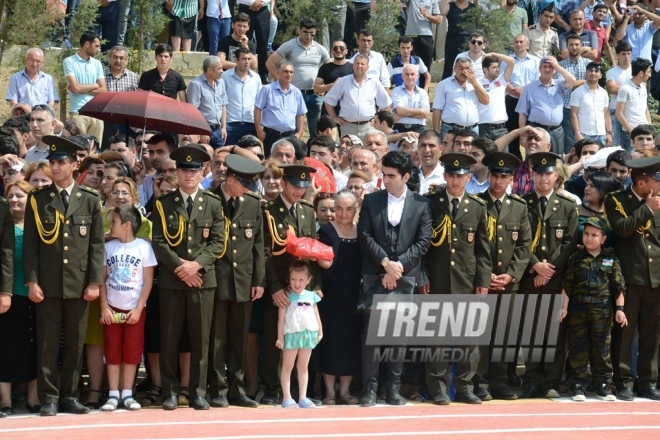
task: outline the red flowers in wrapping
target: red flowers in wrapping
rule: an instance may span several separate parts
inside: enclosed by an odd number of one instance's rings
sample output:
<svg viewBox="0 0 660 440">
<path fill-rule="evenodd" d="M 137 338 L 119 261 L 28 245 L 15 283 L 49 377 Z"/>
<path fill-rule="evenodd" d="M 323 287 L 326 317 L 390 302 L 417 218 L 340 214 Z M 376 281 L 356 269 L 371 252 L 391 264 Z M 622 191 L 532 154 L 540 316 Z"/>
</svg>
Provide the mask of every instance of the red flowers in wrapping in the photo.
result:
<svg viewBox="0 0 660 440">
<path fill-rule="evenodd" d="M 296 237 L 291 231 L 287 230 L 286 234 L 287 238 L 286 252 L 295 257 L 319 260 L 324 261 L 332 261 L 334 258 L 334 253 L 332 247 L 324 244 L 310 237 Z"/>
</svg>

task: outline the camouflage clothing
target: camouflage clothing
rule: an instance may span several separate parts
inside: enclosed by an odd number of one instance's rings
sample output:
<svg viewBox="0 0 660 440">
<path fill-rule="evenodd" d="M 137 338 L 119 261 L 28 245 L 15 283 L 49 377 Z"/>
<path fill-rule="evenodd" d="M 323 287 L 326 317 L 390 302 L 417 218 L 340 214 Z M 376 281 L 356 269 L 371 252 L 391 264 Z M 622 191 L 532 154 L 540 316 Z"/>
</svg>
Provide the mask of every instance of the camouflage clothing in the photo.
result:
<svg viewBox="0 0 660 440">
<path fill-rule="evenodd" d="M 564 281 L 564 288 L 570 299 L 568 310 L 568 337 L 569 351 L 568 358 L 571 368 L 568 384 L 587 386 L 587 365 L 590 364 L 594 381 L 598 384 L 610 382 L 612 375 L 612 366 L 610 356 L 611 332 L 613 321 L 613 304 L 618 296 L 624 292 L 625 286 L 618 259 L 610 252 L 601 252 L 596 258 L 585 250 L 574 253 L 568 260 Z"/>
</svg>

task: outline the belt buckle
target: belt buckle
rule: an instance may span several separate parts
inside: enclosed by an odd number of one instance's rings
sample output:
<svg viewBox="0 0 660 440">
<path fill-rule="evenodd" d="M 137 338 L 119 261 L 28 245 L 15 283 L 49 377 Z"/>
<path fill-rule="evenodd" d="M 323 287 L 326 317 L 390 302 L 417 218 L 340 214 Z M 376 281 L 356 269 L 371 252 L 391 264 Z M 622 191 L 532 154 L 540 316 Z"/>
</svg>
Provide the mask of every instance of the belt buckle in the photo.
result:
<svg viewBox="0 0 660 440">
<path fill-rule="evenodd" d="M 412 128 L 412 124 L 403 124 L 404 126 L 405 127 L 403 128 L 410 129 Z"/>
</svg>

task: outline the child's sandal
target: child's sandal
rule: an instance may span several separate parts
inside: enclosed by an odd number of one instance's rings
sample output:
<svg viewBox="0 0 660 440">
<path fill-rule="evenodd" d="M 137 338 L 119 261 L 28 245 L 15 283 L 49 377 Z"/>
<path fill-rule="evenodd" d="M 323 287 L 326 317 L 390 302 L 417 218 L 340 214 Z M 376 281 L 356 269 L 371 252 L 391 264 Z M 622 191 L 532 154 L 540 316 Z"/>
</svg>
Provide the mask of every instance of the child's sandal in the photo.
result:
<svg viewBox="0 0 660 440">
<path fill-rule="evenodd" d="M 106 402 L 102 407 L 101 405 L 101 410 L 105 412 L 110 412 L 115 411 L 117 407 L 119 404 L 119 398 L 115 396 L 110 396 Z"/>
<path fill-rule="evenodd" d="M 122 398 L 122 401 L 124 408 L 130 411 L 133 411 L 141 409 L 141 405 L 135 400 L 133 396 L 127 396 Z"/>
<path fill-rule="evenodd" d="M 162 392 L 162 387 L 152 385 L 148 393 L 144 397 L 142 401 L 142 406 L 148 407 L 156 403 L 160 397 Z"/>
</svg>

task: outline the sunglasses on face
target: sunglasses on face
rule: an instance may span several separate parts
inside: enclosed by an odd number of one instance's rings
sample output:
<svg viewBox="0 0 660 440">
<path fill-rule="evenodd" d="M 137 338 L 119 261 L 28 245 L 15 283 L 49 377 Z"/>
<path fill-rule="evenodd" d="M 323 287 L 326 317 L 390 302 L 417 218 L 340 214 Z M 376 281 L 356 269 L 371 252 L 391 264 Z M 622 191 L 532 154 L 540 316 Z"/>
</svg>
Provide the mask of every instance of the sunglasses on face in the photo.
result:
<svg viewBox="0 0 660 440">
<path fill-rule="evenodd" d="M 471 39 L 470 43 L 475 45 L 479 45 L 480 46 L 484 44 L 484 41 L 472 40 Z"/>
<path fill-rule="evenodd" d="M 95 172 L 89 172 L 87 173 L 92 175 L 96 174 L 97 177 L 102 177 L 104 176 L 104 172 L 100 170 L 99 170 L 94 173 Z"/>
<path fill-rule="evenodd" d="M 342 51 L 346 50 L 346 48 L 342 46 L 336 46 L 332 47 L 332 50 L 335 51 Z"/>
</svg>

